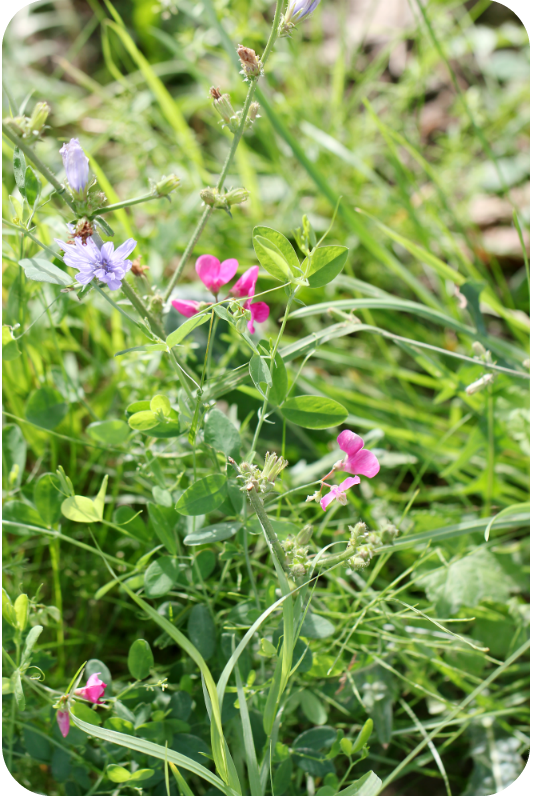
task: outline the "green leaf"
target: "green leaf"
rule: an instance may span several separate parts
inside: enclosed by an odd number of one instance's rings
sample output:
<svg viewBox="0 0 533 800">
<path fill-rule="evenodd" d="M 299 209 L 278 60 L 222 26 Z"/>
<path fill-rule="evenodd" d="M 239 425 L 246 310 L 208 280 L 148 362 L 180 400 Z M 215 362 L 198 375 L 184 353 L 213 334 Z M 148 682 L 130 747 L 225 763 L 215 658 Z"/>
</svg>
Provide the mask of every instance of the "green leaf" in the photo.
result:
<svg viewBox="0 0 533 800">
<path fill-rule="evenodd" d="M 213 474 L 198 480 L 190 486 L 185 491 L 176 504 L 176 510 L 181 514 L 185 516 L 196 516 L 206 514 L 217 509 L 224 501 L 227 497 L 226 476 L 221 474 Z"/>
<path fill-rule="evenodd" d="M 17 488 L 21 483 L 26 462 L 26 456 L 27 448 L 25 440 L 19 425 L 11 424 L 5 426 L 2 430 L 2 466 L 3 476 L 6 486 L 10 486 Z"/>
<path fill-rule="evenodd" d="M 163 395 L 156 395 L 151 399 L 150 404 L 150 410 L 156 415 L 160 414 L 164 417 L 169 417 L 171 413 L 172 409 L 169 399 Z"/>
<path fill-rule="evenodd" d="M 16 703 L 19 711 L 24 711 L 25 707 L 25 698 L 22 685 L 20 669 L 16 669 L 13 673 L 11 677 L 11 681 Z"/>
<path fill-rule="evenodd" d="M 29 597 L 25 594 L 21 594 L 16 598 L 14 606 L 17 622 L 17 626 L 20 631 L 24 631 L 27 625 L 29 609 Z"/>
<path fill-rule="evenodd" d="M 264 269 L 271 275 L 282 283 L 286 283 L 292 279 L 292 271 L 282 252 L 276 246 L 267 239 L 261 236 L 253 236 L 253 243 L 254 249 L 259 260 Z"/>
<path fill-rule="evenodd" d="M 61 506 L 64 496 L 59 489 L 57 476 L 53 473 L 45 473 L 39 477 L 34 486 L 33 495 L 33 500 L 36 507 L 42 520 L 47 527 L 52 527 L 59 519 L 61 515 Z"/>
<path fill-rule="evenodd" d="M 289 421 L 304 428 L 315 429 L 323 429 L 336 426 L 345 421 L 349 412 L 338 402 L 329 398 L 308 395 L 289 398 L 281 408 L 282 415 Z"/>
<path fill-rule="evenodd" d="M 101 720 L 99 714 L 88 705 L 82 702 L 75 702 L 71 708 L 75 715 L 84 721 L 94 725 L 101 725 Z"/>
<path fill-rule="evenodd" d="M 210 413 L 205 424 L 204 433 L 204 441 L 216 450 L 222 452 L 226 455 L 238 460 L 241 444 L 241 438 L 239 432 L 233 424 L 221 410 L 215 408 Z"/>
<path fill-rule="evenodd" d="M 332 761 L 328 759 L 318 751 L 308 748 L 302 748 L 292 753 L 297 765 L 305 772 L 317 777 L 325 777 L 325 775 L 336 772 Z"/>
<path fill-rule="evenodd" d="M 113 446 L 120 445 L 128 439 L 130 432 L 128 425 L 123 420 L 105 420 L 91 423 L 87 428 L 87 432 L 93 440 Z"/>
<path fill-rule="evenodd" d="M 333 280 L 342 270 L 346 262 L 348 254 L 348 248 L 341 246 L 327 246 L 323 247 L 318 247 L 313 253 L 309 261 L 307 276 L 310 288 L 317 288 L 325 286 Z"/>
<path fill-rule="evenodd" d="M 8 501 L 3 507 L 2 513 L 3 518 L 6 522 L 6 530 L 10 530 L 8 522 L 11 521 L 41 527 L 43 523 L 39 514 L 33 506 L 19 501 Z"/>
<path fill-rule="evenodd" d="M 177 548 L 174 530 L 179 518 L 175 510 L 149 502 L 148 505 L 148 511 L 153 530 L 169 552 L 173 555 L 177 555 Z"/>
<path fill-rule="evenodd" d="M 21 353 L 17 342 L 13 335 L 11 327 L 7 325 L 2 325 L 2 360 L 9 361 L 17 359 Z"/>
<path fill-rule="evenodd" d="M 166 344 L 170 348 L 179 344 L 190 333 L 197 327 L 207 322 L 210 317 L 210 313 L 200 313 L 195 315 L 186 321 L 178 328 L 169 335 L 166 340 Z"/>
<path fill-rule="evenodd" d="M 45 736 L 46 735 L 34 729 L 24 728 L 24 744 L 27 751 L 32 758 L 39 762 L 47 762 L 50 760 L 51 752 L 51 744 Z"/>
<path fill-rule="evenodd" d="M 280 406 L 285 400 L 288 388 L 288 376 L 284 361 L 279 352 L 277 352 L 273 366 L 271 360 L 270 364 L 270 368 L 272 379 L 272 386 L 269 395 L 269 402 L 276 406 Z"/>
<path fill-rule="evenodd" d="M 129 778 L 129 782 L 142 782 L 152 777 L 156 773 L 151 769 L 146 768 L 138 770 L 134 771 Z"/>
<path fill-rule="evenodd" d="M 129 426 L 135 430 L 140 431 L 147 431 L 157 426 L 160 422 L 157 416 L 150 410 L 143 411 L 140 411 L 129 417 L 128 422 Z"/>
<path fill-rule="evenodd" d="M 31 280 L 66 286 L 68 286 L 74 283 L 74 279 L 69 276 L 66 272 L 44 258 L 36 257 L 20 259 L 19 264 L 24 270 L 26 277 Z"/>
<path fill-rule="evenodd" d="M 15 610 L 13 605 L 5 589 L 2 586 L 2 616 L 5 621 L 13 627 L 17 627 L 17 620 Z"/>
<path fill-rule="evenodd" d="M 17 147 L 15 147 L 13 153 L 13 167 L 16 184 L 22 196 L 25 197 L 25 186 L 26 164 L 24 153 Z"/>
<path fill-rule="evenodd" d="M 158 486 L 154 486 L 152 489 L 152 494 L 154 498 L 156 505 L 162 506 L 168 508 L 173 508 L 173 499 L 171 494 L 169 491 Z"/>
<path fill-rule="evenodd" d="M 256 226 L 253 231 L 253 237 L 258 236 L 266 240 L 277 249 L 285 261 L 289 266 L 294 275 L 298 276 L 302 275 L 299 269 L 299 259 L 292 245 L 284 235 L 274 229 L 264 226 Z"/>
<path fill-rule="evenodd" d="M 192 643 L 198 650 L 204 659 L 207 660 L 214 654 L 216 643 L 216 629 L 210 613 L 206 606 L 202 604 L 197 604 L 193 608 L 190 614 L 188 622 L 188 634 Z"/>
<path fill-rule="evenodd" d="M 30 207 L 35 209 L 35 206 L 40 197 L 42 185 L 31 166 L 27 166 L 25 173 L 25 188 L 26 198 Z"/>
<path fill-rule="evenodd" d="M 262 396 L 266 398 L 267 389 L 272 386 L 272 377 L 265 357 L 261 357 L 260 355 L 253 355 L 249 363 L 249 369 L 250 375 L 254 384 Z"/>
<path fill-rule="evenodd" d="M 150 564 L 144 575 L 144 589 L 147 597 L 152 598 L 160 597 L 168 593 L 175 584 L 179 574 L 179 568 L 176 560 L 167 556 L 163 556 Z"/>
<path fill-rule="evenodd" d="M 20 663 L 20 669 L 23 670 L 27 669 L 30 664 L 33 649 L 43 629 L 42 625 L 38 625 L 31 628 L 27 635 Z"/>
<path fill-rule="evenodd" d="M 367 743 L 373 731 L 373 721 L 370 717 L 365 723 L 362 728 L 354 743 L 353 742 L 352 752 L 355 753 L 359 752 Z"/>
<path fill-rule="evenodd" d="M 204 764 L 209 761 L 204 754 L 209 753 L 210 749 L 208 745 L 199 737 L 194 735 L 183 733 L 179 733 L 173 737 L 172 744 L 181 753 L 200 764 Z"/>
<path fill-rule="evenodd" d="M 369 771 L 360 778 L 345 789 L 333 796 L 377 796 L 381 788 L 382 781 L 373 771 Z"/>
<path fill-rule="evenodd" d="M 334 625 L 327 619 L 319 615 L 308 612 L 305 618 L 300 631 L 300 635 L 306 638 L 317 639 L 327 638 L 333 634 L 335 630 Z"/>
<path fill-rule="evenodd" d="M 99 512 L 94 502 L 89 498 L 77 495 L 65 499 L 61 506 L 61 511 L 64 516 L 71 521 L 84 523 L 99 522 L 102 520 L 102 516 Z"/>
<path fill-rule="evenodd" d="M 126 354 L 132 352 L 138 351 L 147 352 L 160 352 L 167 351 L 167 347 L 166 344 L 147 344 L 143 345 L 137 346 L 120 351 L 114 354 L 115 357 Z"/>
<path fill-rule="evenodd" d="M 106 774 L 109 779 L 110 780 L 115 783 L 122 783 L 127 781 L 131 778 L 131 774 L 126 768 L 114 764 L 108 766 Z"/>
<path fill-rule="evenodd" d="M 68 407 L 60 393 L 55 389 L 48 387 L 43 387 L 33 392 L 30 396 L 26 406 L 26 417 L 28 421 L 40 427 L 47 429 L 54 429 L 61 423 L 67 413 Z"/>
<path fill-rule="evenodd" d="M 226 540 L 234 536 L 242 527 L 242 522 L 234 521 L 236 522 L 227 522 L 219 523 L 204 527 L 187 535 L 184 540 L 184 544 L 192 546 L 195 545 L 201 545 Z"/>
<path fill-rule="evenodd" d="M 154 658 L 149 643 L 143 639 L 137 639 L 130 647 L 128 655 L 128 668 L 131 675 L 137 680 L 142 680 L 148 677 L 154 665 Z"/>
<path fill-rule="evenodd" d="M 327 722 L 327 713 L 324 705 L 314 693 L 308 690 L 304 690 L 300 696 L 300 703 L 302 710 L 307 718 L 315 725 L 322 726 Z"/>
<path fill-rule="evenodd" d="M 135 511 L 130 506 L 121 506 L 114 510 L 113 518 L 113 522 L 126 530 L 130 536 L 143 543 L 147 543 L 151 541 L 151 534 L 149 533 L 145 524 L 141 517 L 137 515 Z"/>
<path fill-rule="evenodd" d="M 273 792 L 274 796 L 281 796 L 285 794 L 289 787 L 292 775 L 293 762 L 290 756 L 282 761 L 274 774 Z"/>
<path fill-rule="evenodd" d="M 478 550 L 452 563 L 448 566 L 443 566 L 430 572 L 414 574 L 415 585 L 423 587 L 430 602 L 435 603 L 436 612 L 439 617 L 446 617 L 457 613 L 462 606 L 474 607 L 483 600 L 490 600 L 494 602 L 506 602 L 515 588 L 508 574 L 504 572 L 495 556 L 489 550 Z"/>
</svg>

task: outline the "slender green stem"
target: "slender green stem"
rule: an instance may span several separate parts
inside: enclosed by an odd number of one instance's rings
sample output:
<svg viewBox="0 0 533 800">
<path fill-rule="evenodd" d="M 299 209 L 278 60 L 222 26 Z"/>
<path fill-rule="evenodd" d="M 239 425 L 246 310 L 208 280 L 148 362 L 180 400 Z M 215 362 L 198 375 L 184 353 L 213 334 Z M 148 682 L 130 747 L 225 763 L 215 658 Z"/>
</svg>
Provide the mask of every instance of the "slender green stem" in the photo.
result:
<svg viewBox="0 0 533 800">
<path fill-rule="evenodd" d="M 247 489 L 251 504 L 259 519 L 265 535 L 269 542 L 280 565 L 285 569 L 286 563 L 285 554 L 265 510 L 263 503 L 261 499 L 253 486 Z"/>
<path fill-rule="evenodd" d="M 177 268 L 172 277 L 164 297 L 165 302 L 169 299 L 175 285 L 179 279 L 188 260 L 197 242 L 201 235 L 209 217 L 214 209 L 210 206 L 206 206 L 197 226 L 190 239 L 184 251 Z"/>
<path fill-rule="evenodd" d="M 336 566 L 349 558 L 354 555 L 358 546 L 354 545 L 352 546 L 348 546 L 343 553 L 333 555 L 325 557 L 319 560 L 317 566 L 330 568 Z"/>
<path fill-rule="evenodd" d="M 278 37 L 279 24 L 283 5 L 283 0 L 277 0 L 276 7 L 271 30 L 269 38 L 261 59 L 264 67 L 270 55 L 274 45 Z"/>
<path fill-rule="evenodd" d="M 105 213 L 114 211 L 155 199 L 158 199 L 162 196 L 154 193 L 153 191 L 144 195 L 131 199 L 118 202 L 113 204 L 98 208 L 90 214 L 90 218 Z"/>
<path fill-rule="evenodd" d="M 494 442 L 494 404 L 492 387 L 489 385 L 487 396 L 487 413 L 488 429 L 487 458 L 487 468 L 486 497 L 484 511 L 484 516 L 489 516 L 491 511 L 494 482 L 495 453 Z"/>
<path fill-rule="evenodd" d="M 8 124 L 2 122 L 2 133 L 29 158 L 38 170 L 48 181 L 55 188 L 57 193 L 61 196 L 65 203 L 76 213 L 76 208 L 74 203 L 68 195 L 66 187 L 61 184 L 55 176 L 35 153 L 33 149 L 26 143 L 15 133 L 10 128 Z"/>
</svg>

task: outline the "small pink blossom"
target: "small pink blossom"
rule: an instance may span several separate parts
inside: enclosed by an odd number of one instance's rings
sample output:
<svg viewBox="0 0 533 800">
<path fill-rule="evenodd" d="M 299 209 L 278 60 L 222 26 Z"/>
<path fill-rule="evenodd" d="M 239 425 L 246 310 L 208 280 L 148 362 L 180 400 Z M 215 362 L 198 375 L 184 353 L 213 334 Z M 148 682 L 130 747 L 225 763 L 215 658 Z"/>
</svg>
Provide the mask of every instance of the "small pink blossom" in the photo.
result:
<svg viewBox="0 0 533 800">
<path fill-rule="evenodd" d="M 258 278 L 259 270 L 259 266 L 253 266 L 243 273 L 243 274 L 230 290 L 230 294 L 238 298 L 247 298 L 254 296 L 256 283 Z"/>
<path fill-rule="evenodd" d="M 260 301 L 251 304 L 250 300 L 246 300 L 243 306 L 251 312 L 251 319 L 248 323 L 248 328 L 251 333 L 255 333 L 255 328 L 254 324 L 257 320 L 258 323 L 265 322 L 269 315 L 270 311 L 268 304 Z"/>
<path fill-rule="evenodd" d="M 207 254 L 199 257 L 196 262 L 196 271 L 201 280 L 204 284 L 213 294 L 217 295 L 221 287 L 232 280 L 238 268 L 238 260 L 229 258 L 221 263 L 216 257 Z"/>
<path fill-rule="evenodd" d="M 201 303 L 197 301 L 189 300 L 173 300 L 172 305 L 180 314 L 189 318 L 193 316 L 198 313 L 201 307 Z"/>
<path fill-rule="evenodd" d="M 58 710 L 56 716 L 58 726 L 63 737 L 67 737 L 69 732 L 70 724 L 70 718 L 68 710 Z"/>
<path fill-rule="evenodd" d="M 336 499 L 343 505 L 347 505 L 346 491 L 353 486 L 360 483 L 360 478 L 357 476 L 347 478 L 338 486 L 335 485 L 330 487 L 330 491 L 319 501 L 323 511 L 325 511 L 329 504 Z"/>
<path fill-rule="evenodd" d="M 337 439 L 338 445 L 346 454 L 346 458 L 342 461 L 337 462 L 335 468 L 358 475 L 362 475 L 369 478 L 373 478 L 380 470 L 380 466 L 377 457 L 370 451 L 363 449 L 364 442 L 361 437 L 349 430 L 344 430 L 339 435 Z"/>
<path fill-rule="evenodd" d="M 81 688 L 75 690 L 75 694 L 79 695 L 92 703 L 101 703 L 100 699 L 103 695 L 107 684 L 100 680 L 98 676 L 101 673 L 94 673 L 89 678 L 85 687 Z"/>
</svg>

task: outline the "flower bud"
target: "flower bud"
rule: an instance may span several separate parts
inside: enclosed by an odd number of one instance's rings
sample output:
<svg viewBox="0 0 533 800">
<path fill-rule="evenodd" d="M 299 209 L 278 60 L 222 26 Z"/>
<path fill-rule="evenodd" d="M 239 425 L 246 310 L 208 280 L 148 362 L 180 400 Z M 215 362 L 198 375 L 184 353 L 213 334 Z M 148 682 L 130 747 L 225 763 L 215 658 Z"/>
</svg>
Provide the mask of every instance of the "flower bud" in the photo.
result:
<svg viewBox="0 0 533 800">
<path fill-rule="evenodd" d="M 247 200 L 249 196 L 250 192 L 243 188 L 235 188 L 226 193 L 225 198 L 228 205 L 232 205 L 239 204 Z"/>
<path fill-rule="evenodd" d="M 180 179 L 176 175 L 172 174 L 168 176 L 164 176 L 156 183 L 155 188 L 156 193 L 158 197 L 168 196 L 171 193 L 177 189 L 180 183 Z"/>
<path fill-rule="evenodd" d="M 486 352 L 485 348 L 484 347 L 480 342 L 476 341 L 472 344 L 472 349 L 475 355 L 479 357 L 484 357 Z"/>
<path fill-rule="evenodd" d="M 259 103 L 255 102 L 252 102 L 249 108 L 246 120 L 246 127 L 247 129 L 251 128 L 256 119 L 260 117 L 259 113 L 260 107 Z"/>
<path fill-rule="evenodd" d="M 313 530 L 313 525 L 305 525 L 298 534 L 296 540 L 299 545 L 307 545 L 310 541 L 312 536 Z"/>
<path fill-rule="evenodd" d="M 235 112 L 232 106 L 229 94 L 222 94 L 218 93 L 218 97 L 214 98 L 213 103 L 216 110 L 219 114 L 226 125 L 230 125 L 231 121 L 235 116 Z"/>
<path fill-rule="evenodd" d="M 483 390 L 490 384 L 494 381 L 494 374 L 490 373 L 484 375 L 478 380 L 466 387 L 466 394 L 471 395 Z"/>
<path fill-rule="evenodd" d="M 380 533 L 383 544 L 392 544 L 397 536 L 399 532 L 397 527 L 393 523 L 388 523 L 382 527 Z"/>
<path fill-rule="evenodd" d="M 239 45 L 237 49 L 237 53 L 241 62 L 242 68 L 241 72 L 245 77 L 245 79 L 262 75 L 263 74 L 261 61 L 257 56 L 254 50 L 243 46 L 244 45 Z"/>
<path fill-rule="evenodd" d="M 74 197 L 78 200 L 86 199 L 89 179 L 89 160 L 86 156 L 80 144 L 78 139 L 74 138 L 62 146 L 59 152 L 62 157 L 68 183 Z"/>
<path fill-rule="evenodd" d="M 29 123 L 30 131 L 35 135 L 39 135 L 45 124 L 51 109 L 45 101 L 43 101 L 36 104 L 33 110 Z"/>
</svg>

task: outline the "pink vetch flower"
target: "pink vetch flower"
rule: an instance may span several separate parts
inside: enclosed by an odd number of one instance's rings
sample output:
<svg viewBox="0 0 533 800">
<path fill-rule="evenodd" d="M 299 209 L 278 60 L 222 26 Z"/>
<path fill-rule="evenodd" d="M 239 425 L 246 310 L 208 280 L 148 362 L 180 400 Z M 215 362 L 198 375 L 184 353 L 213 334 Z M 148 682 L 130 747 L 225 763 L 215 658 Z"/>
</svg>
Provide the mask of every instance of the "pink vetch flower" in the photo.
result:
<svg viewBox="0 0 533 800">
<path fill-rule="evenodd" d="M 338 486 L 330 486 L 330 491 L 319 501 L 323 511 L 325 511 L 329 504 L 336 499 L 343 505 L 347 505 L 346 491 L 353 486 L 360 483 L 360 478 L 357 476 L 347 478 Z"/>
<path fill-rule="evenodd" d="M 178 312 L 184 316 L 189 318 L 193 316 L 199 312 L 201 307 L 201 303 L 197 301 L 189 300 L 173 300 L 172 305 Z"/>
<path fill-rule="evenodd" d="M 232 280 L 238 268 L 238 261 L 235 259 L 227 259 L 221 263 L 216 257 L 207 254 L 199 257 L 196 262 L 196 271 L 201 280 L 204 284 L 213 294 L 217 295 L 221 287 Z"/>
<path fill-rule="evenodd" d="M 259 266 L 254 266 L 245 271 L 230 290 L 230 294 L 238 298 L 249 298 L 254 296 L 256 283 L 258 278 L 259 270 Z"/>
<path fill-rule="evenodd" d="M 76 689 L 74 693 L 93 703 L 101 703 L 100 699 L 103 695 L 107 685 L 102 681 L 98 677 L 100 673 L 95 673 L 90 676 L 85 687 Z"/>
<path fill-rule="evenodd" d="M 339 435 L 337 439 L 338 445 L 346 454 L 346 458 L 342 461 L 336 463 L 335 468 L 358 475 L 362 475 L 369 478 L 373 478 L 380 471 L 380 466 L 377 457 L 370 451 L 363 449 L 364 442 L 361 437 L 349 430 L 344 430 Z"/>
<path fill-rule="evenodd" d="M 63 737 L 66 738 L 69 732 L 70 726 L 70 718 L 68 710 L 58 710 L 56 716 L 58 726 Z"/>
<path fill-rule="evenodd" d="M 248 328 L 251 333 L 255 333 L 255 328 L 254 324 L 257 320 L 258 323 L 265 322 L 269 315 L 270 311 L 268 304 L 260 301 L 253 304 L 249 298 L 243 305 L 245 309 L 249 310 L 251 314 L 251 318 L 248 323 Z"/>
</svg>

